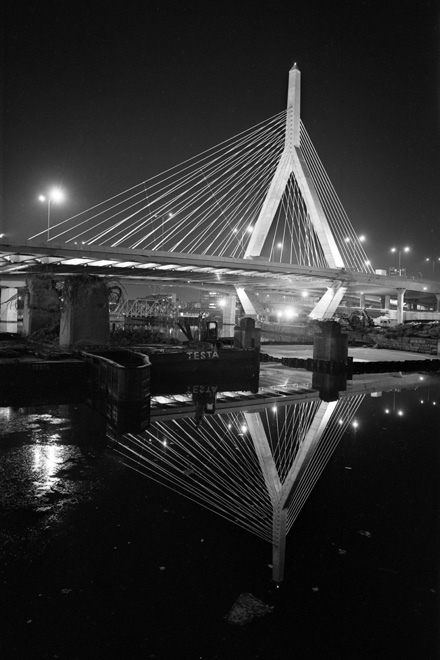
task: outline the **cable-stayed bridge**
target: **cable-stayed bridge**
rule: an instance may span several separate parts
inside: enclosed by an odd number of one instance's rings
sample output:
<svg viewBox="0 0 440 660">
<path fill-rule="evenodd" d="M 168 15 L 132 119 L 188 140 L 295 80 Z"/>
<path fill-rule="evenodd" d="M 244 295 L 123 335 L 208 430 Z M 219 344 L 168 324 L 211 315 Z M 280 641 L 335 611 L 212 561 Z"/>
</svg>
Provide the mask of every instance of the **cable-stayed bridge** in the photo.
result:
<svg viewBox="0 0 440 660">
<path fill-rule="evenodd" d="M 438 292 L 439 284 L 375 274 L 356 232 L 350 222 L 300 118 L 300 73 L 295 64 L 289 74 L 287 110 L 206 151 L 83 212 L 32 236 L 26 246 L 0 246 L 0 275 L 34 273 L 43 265 L 61 275 L 86 269 L 107 275 L 146 279 L 156 282 L 166 279 L 178 284 L 207 284 L 237 293 L 246 311 L 256 315 L 259 311 L 255 293 L 292 292 L 303 289 L 314 292 L 320 298 L 310 315 L 313 319 L 330 318 L 346 294 L 352 292 L 380 295 L 401 292 L 399 300 L 403 310 L 403 293 L 408 288 L 421 296 Z"/>
</svg>

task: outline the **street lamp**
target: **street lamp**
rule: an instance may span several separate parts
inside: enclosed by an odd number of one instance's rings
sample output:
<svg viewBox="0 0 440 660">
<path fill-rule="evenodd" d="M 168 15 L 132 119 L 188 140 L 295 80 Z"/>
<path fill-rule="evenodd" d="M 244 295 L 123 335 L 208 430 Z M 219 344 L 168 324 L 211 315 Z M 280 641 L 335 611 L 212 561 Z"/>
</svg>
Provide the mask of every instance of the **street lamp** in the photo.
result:
<svg viewBox="0 0 440 660">
<path fill-rule="evenodd" d="M 394 248 L 396 247 L 391 248 L 391 252 L 394 253 L 394 252 L 398 252 L 398 265 L 399 275 L 401 275 L 401 256 L 402 252 L 408 252 L 410 251 L 410 247 L 407 246 L 403 248 Z"/>
<path fill-rule="evenodd" d="M 63 201 L 64 197 L 64 193 L 58 188 L 54 188 L 46 195 L 40 195 L 38 199 L 42 202 L 47 202 L 47 239 L 49 242 L 50 234 L 50 210 L 52 202 L 59 202 Z"/>
<path fill-rule="evenodd" d="M 425 261 L 428 262 L 432 261 L 432 270 L 434 276 L 435 269 L 435 265 L 436 259 L 434 258 L 426 258 Z M 440 261 L 440 257 L 439 258 L 438 256 L 437 261 Z"/>
</svg>

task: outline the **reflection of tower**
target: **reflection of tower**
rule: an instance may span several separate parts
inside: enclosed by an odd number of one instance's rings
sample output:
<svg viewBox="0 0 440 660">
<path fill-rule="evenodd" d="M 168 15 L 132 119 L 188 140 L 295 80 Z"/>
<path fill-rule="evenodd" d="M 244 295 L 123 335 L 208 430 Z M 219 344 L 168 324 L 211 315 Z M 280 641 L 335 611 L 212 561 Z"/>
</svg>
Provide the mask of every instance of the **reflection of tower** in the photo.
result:
<svg viewBox="0 0 440 660">
<path fill-rule="evenodd" d="M 335 402 L 325 402 L 314 399 L 286 405 L 268 406 L 257 412 L 233 412 L 209 416 L 200 427 L 191 417 L 157 422 L 141 435 L 124 434 L 116 448 L 125 458 L 128 465 L 156 481 L 167 486 L 271 543 L 273 548 L 273 579 L 278 582 L 283 581 L 286 537 L 329 459 L 363 399 L 362 395 L 346 396 Z M 167 443 L 167 452 L 163 452 L 164 438 Z"/>
</svg>

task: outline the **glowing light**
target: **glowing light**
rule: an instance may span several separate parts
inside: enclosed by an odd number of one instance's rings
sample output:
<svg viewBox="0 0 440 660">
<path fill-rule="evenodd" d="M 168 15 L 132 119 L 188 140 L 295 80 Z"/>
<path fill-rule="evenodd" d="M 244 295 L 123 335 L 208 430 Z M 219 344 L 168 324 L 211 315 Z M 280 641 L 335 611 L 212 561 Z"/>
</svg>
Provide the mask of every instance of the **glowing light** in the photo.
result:
<svg viewBox="0 0 440 660">
<path fill-rule="evenodd" d="M 294 309 L 290 307 L 287 307 L 285 310 L 285 315 L 287 319 L 290 319 L 296 316 L 297 315 Z"/>
<path fill-rule="evenodd" d="M 246 433 L 248 430 L 247 426 L 246 425 L 242 425 L 241 427 L 241 431 L 242 433 Z"/>
</svg>

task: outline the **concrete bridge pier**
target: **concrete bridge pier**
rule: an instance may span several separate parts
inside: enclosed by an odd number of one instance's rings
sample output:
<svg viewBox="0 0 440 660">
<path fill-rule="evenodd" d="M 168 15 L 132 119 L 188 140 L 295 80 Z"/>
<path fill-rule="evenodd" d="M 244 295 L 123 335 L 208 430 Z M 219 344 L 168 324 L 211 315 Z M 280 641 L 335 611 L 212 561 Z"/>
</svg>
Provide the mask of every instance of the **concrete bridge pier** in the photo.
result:
<svg viewBox="0 0 440 660">
<path fill-rule="evenodd" d="M 4 332 L 17 333 L 17 314 L 16 299 L 13 297 L 17 295 L 18 289 L 13 287 L 2 287 L 0 290 L 0 332 Z"/>
<path fill-rule="evenodd" d="M 109 343 L 110 331 L 108 291 L 105 281 L 97 276 L 76 275 L 65 279 L 63 297 L 63 305 L 60 323 L 60 346 L 89 345 L 105 345 Z"/>
<path fill-rule="evenodd" d="M 436 298 L 436 311 L 439 312 L 440 312 L 440 294 L 435 294 Z"/>
<path fill-rule="evenodd" d="M 319 331 L 314 334 L 313 351 L 313 359 L 342 364 L 347 365 L 348 359 L 348 334 L 342 333 L 340 324 L 333 321 L 326 321 L 320 323 Z M 320 398 L 324 401 L 329 402 L 338 400 L 339 396 L 339 392 L 346 389 L 347 375 L 347 370 L 340 371 L 336 369 L 331 373 L 327 373 L 313 372 L 312 383 L 312 387 L 319 390 Z"/>
<path fill-rule="evenodd" d="M 401 288 L 397 289 L 397 314 L 396 318 L 397 324 L 402 324 L 404 320 L 404 296 L 406 289 L 404 288 Z"/>
<path fill-rule="evenodd" d="M 391 297 L 390 295 L 387 295 L 383 296 L 381 304 L 382 304 L 382 308 L 389 311 L 390 309 L 390 301 Z"/>
<path fill-rule="evenodd" d="M 35 275 L 27 279 L 27 292 L 24 297 L 23 316 L 23 335 L 28 336 L 39 330 L 52 328 L 56 327 L 60 319 L 60 301 L 52 277 Z"/>
</svg>

